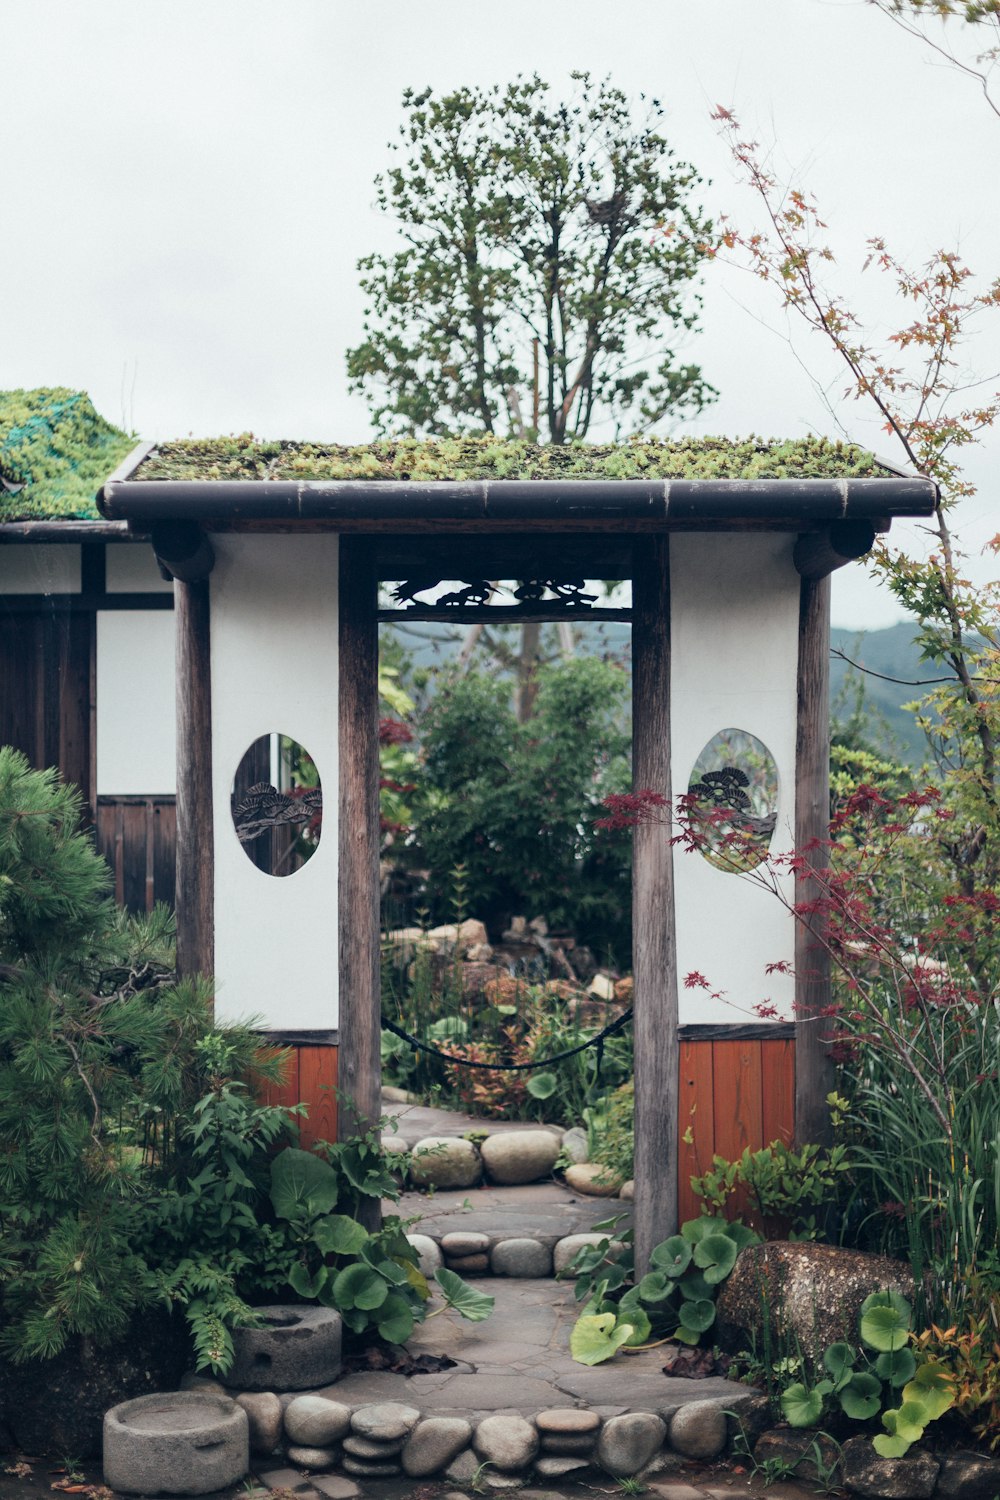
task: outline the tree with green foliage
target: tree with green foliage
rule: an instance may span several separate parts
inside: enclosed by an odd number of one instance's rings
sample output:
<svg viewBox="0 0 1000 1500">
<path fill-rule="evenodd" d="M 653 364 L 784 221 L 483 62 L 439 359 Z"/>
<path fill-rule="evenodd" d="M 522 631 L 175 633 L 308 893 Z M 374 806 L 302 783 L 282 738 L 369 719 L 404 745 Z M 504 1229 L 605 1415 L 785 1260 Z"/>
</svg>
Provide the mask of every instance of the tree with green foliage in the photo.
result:
<svg viewBox="0 0 1000 1500">
<path fill-rule="evenodd" d="M 468 889 L 475 894 L 475 914 L 493 925 L 528 907 L 527 916 L 544 915 L 552 926 L 564 925 L 600 951 L 611 946 L 624 961 L 629 943 L 630 906 L 627 848 L 609 846 L 594 835 L 593 816 L 603 797 L 628 785 L 627 677 L 622 669 L 595 659 L 584 658 L 541 669 L 534 717 L 526 724 L 517 723 L 505 684 L 483 673 L 456 674 L 441 684 L 420 726 L 424 762 L 412 797 L 420 856 L 428 864 L 434 913 L 443 919 L 448 913 L 455 866 L 464 865 Z"/>
<path fill-rule="evenodd" d="M 399 163 L 377 180 L 377 205 L 398 222 L 401 247 L 389 254 L 372 254 L 359 263 L 368 304 L 364 339 L 347 354 L 352 388 L 366 395 L 379 431 L 428 435 L 503 431 L 558 445 L 582 439 L 598 420 L 643 431 L 673 415 L 698 412 L 714 394 L 696 365 L 679 362 L 674 343 L 697 324 L 698 298 L 692 292 L 713 236 L 712 224 L 690 200 L 700 180 L 692 166 L 676 160 L 658 128 L 665 111 L 655 99 L 637 124 L 622 90 L 578 72 L 573 97 L 557 104 L 538 75 L 486 89 L 466 87 L 436 97 L 430 89 L 404 92 Z"/>
</svg>

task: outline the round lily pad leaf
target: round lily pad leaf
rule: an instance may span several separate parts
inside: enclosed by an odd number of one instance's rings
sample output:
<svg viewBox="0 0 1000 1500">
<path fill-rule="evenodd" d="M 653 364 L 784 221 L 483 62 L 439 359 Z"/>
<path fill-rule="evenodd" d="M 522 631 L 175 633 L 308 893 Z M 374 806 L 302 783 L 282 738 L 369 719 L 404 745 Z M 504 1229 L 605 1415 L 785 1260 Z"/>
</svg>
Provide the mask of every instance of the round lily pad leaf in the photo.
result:
<svg viewBox="0 0 1000 1500">
<path fill-rule="evenodd" d="M 695 1301 L 686 1301 L 682 1303 L 678 1315 L 683 1327 L 699 1334 L 705 1332 L 715 1321 L 716 1311 L 714 1302 L 706 1298 Z"/>
<path fill-rule="evenodd" d="M 577 1321 L 570 1336 L 570 1351 L 573 1359 L 586 1365 L 595 1365 L 611 1358 L 619 1348 L 629 1340 L 635 1330 L 631 1323 L 618 1324 L 615 1314 L 610 1312 L 605 1314 L 583 1315 Z"/>
<path fill-rule="evenodd" d="M 823 1395 L 817 1390 L 809 1391 L 801 1382 L 796 1382 L 787 1388 L 781 1395 L 780 1402 L 783 1413 L 790 1426 L 798 1428 L 812 1427 L 819 1420 L 823 1406 Z"/>
<path fill-rule="evenodd" d="M 706 1281 L 712 1286 L 721 1283 L 731 1272 L 735 1263 L 738 1251 L 734 1241 L 725 1233 L 713 1233 L 706 1236 L 695 1243 L 693 1250 L 693 1258 L 695 1263 L 702 1271 Z"/>
<path fill-rule="evenodd" d="M 916 1369 L 916 1362 L 910 1348 L 904 1347 L 880 1353 L 875 1362 L 875 1370 L 880 1379 L 887 1382 L 894 1388 L 899 1388 L 912 1379 Z"/>
<path fill-rule="evenodd" d="M 899 1307 L 888 1302 L 874 1303 L 869 1297 L 867 1309 L 862 1311 L 860 1322 L 860 1331 L 862 1339 L 869 1347 L 881 1352 L 890 1352 L 903 1348 L 908 1342 L 911 1317 L 909 1307 L 905 1304 L 905 1314 Z"/>
<path fill-rule="evenodd" d="M 855 1420 L 865 1420 L 873 1416 L 880 1410 L 882 1403 L 882 1385 L 877 1376 L 864 1372 L 855 1372 L 845 1386 L 839 1391 L 838 1396 L 841 1406 L 846 1415 Z"/>
<path fill-rule="evenodd" d="M 650 1259 L 653 1266 L 664 1271 L 671 1277 L 679 1277 L 688 1269 L 692 1258 L 692 1243 L 682 1235 L 677 1234 L 657 1245 L 651 1253 Z"/>
</svg>

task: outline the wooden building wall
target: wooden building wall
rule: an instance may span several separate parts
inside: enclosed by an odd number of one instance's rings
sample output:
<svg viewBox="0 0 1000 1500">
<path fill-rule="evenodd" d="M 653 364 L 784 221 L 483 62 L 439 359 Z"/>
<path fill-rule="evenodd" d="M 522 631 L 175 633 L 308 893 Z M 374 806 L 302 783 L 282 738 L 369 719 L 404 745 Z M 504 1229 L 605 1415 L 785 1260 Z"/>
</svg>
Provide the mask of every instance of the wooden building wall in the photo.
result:
<svg viewBox="0 0 1000 1500">
<path fill-rule="evenodd" d="M 95 831 L 97 847 L 113 871 L 115 900 L 132 912 L 150 912 L 157 901 L 173 907 L 175 890 L 176 800 L 173 796 L 149 797 L 115 797 L 100 796 L 97 800 Z"/>
</svg>

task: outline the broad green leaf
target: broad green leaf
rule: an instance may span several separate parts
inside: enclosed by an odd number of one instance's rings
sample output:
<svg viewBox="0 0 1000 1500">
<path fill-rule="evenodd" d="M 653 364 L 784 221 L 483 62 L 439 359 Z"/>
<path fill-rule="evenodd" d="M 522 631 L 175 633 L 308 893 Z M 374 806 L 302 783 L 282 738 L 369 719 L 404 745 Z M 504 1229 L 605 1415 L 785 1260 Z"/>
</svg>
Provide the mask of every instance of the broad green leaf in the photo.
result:
<svg viewBox="0 0 1000 1500">
<path fill-rule="evenodd" d="M 633 1333 L 626 1341 L 626 1345 L 630 1347 L 640 1346 L 649 1339 L 652 1329 L 650 1320 L 646 1313 L 640 1308 L 630 1308 L 627 1314 L 627 1322 L 633 1326 Z M 619 1316 L 624 1316 L 620 1311 Z"/>
<path fill-rule="evenodd" d="M 426 1278 L 417 1265 L 413 1265 L 409 1260 L 400 1260 L 398 1263 L 404 1271 L 407 1282 L 413 1291 L 419 1296 L 422 1301 L 427 1301 L 431 1295 L 429 1285 Z"/>
<path fill-rule="evenodd" d="M 851 1346 L 845 1342 L 837 1342 L 828 1347 L 823 1356 L 824 1367 L 833 1379 L 834 1389 L 838 1390 L 850 1380 L 855 1358 L 855 1352 Z"/>
<path fill-rule="evenodd" d="M 860 1329 L 862 1340 L 870 1347 L 881 1352 L 891 1352 L 902 1348 L 908 1343 L 910 1321 L 909 1310 L 905 1316 L 897 1307 L 884 1303 L 871 1305 L 861 1316 Z"/>
<path fill-rule="evenodd" d="M 877 1434 L 873 1439 L 873 1447 L 880 1457 L 887 1459 L 901 1457 L 905 1455 L 911 1445 L 909 1441 L 897 1436 L 886 1434 Z"/>
<path fill-rule="evenodd" d="M 613 1312 L 596 1315 L 585 1315 L 577 1320 L 570 1337 L 570 1350 L 573 1360 L 586 1365 L 595 1365 L 611 1358 L 621 1346 L 627 1342 L 634 1332 L 633 1324 L 627 1323 L 619 1324 Z"/>
<path fill-rule="evenodd" d="M 288 1276 L 289 1283 L 298 1295 L 308 1300 L 314 1300 L 319 1296 L 329 1277 L 326 1266 L 320 1266 L 313 1277 L 301 1262 L 295 1262 Z"/>
<path fill-rule="evenodd" d="M 707 1281 L 702 1273 L 694 1269 L 690 1269 L 677 1283 L 682 1296 L 687 1300 L 694 1301 L 704 1298 L 712 1299 L 716 1295 L 715 1290 Z"/>
<path fill-rule="evenodd" d="M 388 1342 L 395 1344 L 403 1344 L 412 1334 L 414 1326 L 414 1315 L 412 1309 L 403 1296 L 396 1293 L 390 1293 L 378 1311 L 376 1323 L 380 1336 Z"/>
<path fill-rule="evenodd" d="M 875 1370 L 880 1379 L 887 1382 L 894 1388 L 899 1388 L 912 1378 L 916 1369 L 916 1361 L 910 1349 L 904 1348 L 885 1352 L 879 1355 L 875 1362 Z"/>
<path fill-rule="evenodd" d="M 542 1072 L 531 1076 L 527 1084 L 527 1091 L 533 1097 L 540 1100 L 546 1100 L 556 1093 L 559 1083 L 557 1075 L 551 1072 Z"/>
<path fill-rule="evenodd" d="M 446 1268 L 439 1268 L 435 1273 L 435 1279 L 448 1305 L 468 1321 L 483 1321 L 492 1313 L 496 1300 L 491 1296 L 477 1291 L 470 1286 L 456 1273 Z"/>
<path fill-rule="evenodd" d="M 281 1218 L 292 1219 L 329 1213 L 336 1205 L 338 1194 L 338 1178 L 333 1168 L 312 1153 L 291 1147 L 281 1150 L 271 1164 L 271 1198 L 276 1213 Z"/>
<path fill-rule="evenodd" d="M 855 1420 L 865 1420 L 875 1415 L 882 1406 L 882 1383 L 876 1376 L 866 1372 L 854 1372 L 846 1385 L 839 1389 L 838 1396 L 841 1406 L 846 1415 Z"/>
<path fill-rule="evenodd" d="M 659 1270 L 647 1273 L 638 1284 L 638 1290 L 642 1300 L 651 1303 L 659 1303 L 668 1300 L 673 1294 L 676 1288 L 676 1284 L 665 1271 Z"/>
<path fill-rule="evenodd" d="M 823 1407 L 823 1398 L 821 1393 L 815 1390 L 809 1391 L 801 1382 L 796 1382 L 787 1388 L 781 1395 L 780 1402 L 783 1413 L 790 1426 L 798 1428 L 812 1427 L 820 1418 Z"/>
<path fill-rule="evenodd" d="M 956 1391 L 954 1375 L 932 1360 L 917 1369 L 912 1380 L 904 1386 L 902 1393 L 904 1409 L 907 1403 L 918 1403 L 926 1413 L 926 1422 L 938 1419 L 955 1403 Z"/>
<path fill-rule="evenodd" d="M 682 1326 L 686 1329 L 701 1333 L 705 1332 L 715 1321 L 716 1311 L 714 1302 L 706 1298 L 695 1301 L 684 1301 L 681 1305 L 678 1315 Z"/>
<path fill-rule="evenodd" d="M 681 1226 L 680 1234 L 691 1243 L 695 1244 L 708 1235 L 720 1232 L 725 1226 L 725 1221 L 709 1216 L 702 1216 L 697 1219 L 687 1221 Z"/>
<path fill-rule="evenodd" d="M 761 1236 L 748 1226 L 738 1221 L 727 1223 L 724 1229 L 720 1230 L 733 1240 L 737 1247 L 738 1252 L 750 1245 L 761 1243 Z"/>
<path fill-rule="evenodd" d="M 695 1242 L 693 1250 L 693 1258 L 695 1263 L 702 1271 L 706 1281 L 711 1285 L 716 1285 L 722 1282 L 732 1271 L 737 1255 L 737 1248 L 733 1240 L 725 1234 L 712 1233 Z"/>
<path fill-rule="evenodd" d="M 919 1440 L 929 1420 L 927 1410 L 920 1401 L 909 1401 L 905 1399 L 899 1409 L 892 1409 L 882 1412 L 882 1422 L 888 1433 L 909 1445 Z"/>
<path fill-rule="evenodd" d="M 903 1318 L 912 1318 L 912 1308 L 906 1297 L 896 1291 L 885 1290 L 869 1294 L 862 1303 L 860 1311 L 862 1315 L 874 1307 L 881 1306 L 895 1307 Z"/>
<path fill-rule="evenodd" d="M 319 1220 L 312 1228 L 313 1240 L 324 1254 L 357 1254 L 367 1242 L 369 1238 L 367 1231 L 358 1223 L 345 1215 L 333 1214 Z"/>
<path fill-rule="evenodd" d="M 674 1332 L 672 1336 L 674 1340 L 693 1346 L 698 1345 L 701 1336 L 700 1332 L 691 1329 L 681 1325 Z"/>
<path fill-rule="evenodd" d="M 338 1307 L 349 1309 L 373 1310 L 384 1302 L 388 1293 L 388 1288 L 384 1280 L 366 1264 L 356 1263 L 342 1270 L 334 1279 L 334 1294 Z"/>
<path fill-rule="evenodd" d="M 683 1275 L 690 1265 L 692 1257 L 692 1246 L 690 1241 L 678 1234 L 670 1237 L 656 1246 L 652 1251 L 650 1257 L 651 1265 L 675 1278 Z"/>
</svg>

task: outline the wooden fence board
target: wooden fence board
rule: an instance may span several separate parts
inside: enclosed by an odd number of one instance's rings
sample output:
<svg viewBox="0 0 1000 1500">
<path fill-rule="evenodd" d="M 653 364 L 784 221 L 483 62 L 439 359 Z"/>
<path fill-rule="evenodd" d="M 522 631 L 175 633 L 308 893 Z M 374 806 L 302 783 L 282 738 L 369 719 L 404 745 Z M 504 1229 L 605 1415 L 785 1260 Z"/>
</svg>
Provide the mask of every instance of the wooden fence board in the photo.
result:
<svg viewBox="0 0 1000 1500">
<path fill-rule="evenodd" d="M 713 1044 L 709 1042 L 681 1042 L 679 1055 L 678 1186 L 678 1219 L 680 1223 L 699 1214 L 699 1205 L 690 1185 L 691 1175 L 702 1175 L 711 1165 L 715 1145 Z M 684 1139 L 689 1133 L 690 1141 Z"/>
<path fill-rule="evenodd" d="M 298 1047 L 300 1098 L 309 1105 L 308 1117 L 300 1122 L 300 1145 L 310 1147 L 318 1140 L 336 1141 L 337 1137 L 337 1105 L 336 1090 L 338 1074 L 338 1048 L 331 1046 L 308 1046 Z"/>
<path fill-rule="evenodd" d="M 776 1140 L 791 1146 L 794 1132 L 795 1086 L 795 1044 L 792 1040 L 761 1041 L 762 1097 L 762 1144 L 767 1145 Z"/>
</svg>

